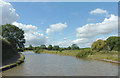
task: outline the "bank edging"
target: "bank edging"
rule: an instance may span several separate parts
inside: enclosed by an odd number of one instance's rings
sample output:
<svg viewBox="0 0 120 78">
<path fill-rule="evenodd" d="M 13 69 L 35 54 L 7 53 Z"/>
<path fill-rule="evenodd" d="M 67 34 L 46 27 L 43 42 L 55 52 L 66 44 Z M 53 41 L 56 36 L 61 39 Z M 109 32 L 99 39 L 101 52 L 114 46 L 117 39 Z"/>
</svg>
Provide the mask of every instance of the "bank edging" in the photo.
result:
<svg viewBox="0 0 120 78">
<path fill-rule="evenodd" d="M 10 69 L 19 65 L 23 63 L 25 58 L 25 56 L 21 53 L 19 51 L 20 57 L 15 63 L 14 63 L 0 67 L 0 72 L 3 71 Z"/>
</svg>

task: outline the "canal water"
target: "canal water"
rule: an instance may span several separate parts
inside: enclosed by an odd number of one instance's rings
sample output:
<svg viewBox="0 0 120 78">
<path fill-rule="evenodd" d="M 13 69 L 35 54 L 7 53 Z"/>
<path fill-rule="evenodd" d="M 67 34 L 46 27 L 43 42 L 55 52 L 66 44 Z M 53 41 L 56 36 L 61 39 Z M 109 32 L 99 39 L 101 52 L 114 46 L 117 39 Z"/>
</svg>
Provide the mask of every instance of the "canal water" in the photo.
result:
<svg viewBox="0 0 120 78">
<path fill-rule="evenodd" d="M 13 68 L 3 72 L 3 75 L 6 76 L 117 76 L 118 74 L 118 65 L 110 63 L 100 61 L 90 60 L 92 61 L 88 60 L 78 59 L 74 57 L 68 56 L 63 56 L 52 54 L 38 54 L 31 52 L 25 52 L 23 53 L 25 56 L 25 62 L 19 66 Z"/>
</svg>

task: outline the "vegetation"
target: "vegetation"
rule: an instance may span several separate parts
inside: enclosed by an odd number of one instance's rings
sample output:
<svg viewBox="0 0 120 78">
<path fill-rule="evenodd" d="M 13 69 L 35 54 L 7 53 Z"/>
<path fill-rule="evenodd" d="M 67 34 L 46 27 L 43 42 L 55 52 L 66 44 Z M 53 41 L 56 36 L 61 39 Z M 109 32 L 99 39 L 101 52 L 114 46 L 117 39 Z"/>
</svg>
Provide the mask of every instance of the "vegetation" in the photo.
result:
<svg viewBox="0 0 120 78">
<path fill-rule="evenodd" d="M 48 48 L 48 50 L 52 50 L 53 49 L 52 45 L 49 45 Z"/>
<path fill-rule="evenodd" d="M 79 51 L 79 48 L 77 44 L 72 44 L 71 49 L 73 50 L 78 49 Z"/>
<path fill-rule="evenodd" d="M 98 40 L 93 43 L 91 47 L 92 50 L 100 51 L 104 50 L 109 51 L 119 51 L 120 41 L 120 37 L 113 36 L 111 37 L 110 37 L 106 40 Z"/>
<path fill-rule="evenodd" d="M 56 44 L 53 48 L 53 50 L 59 50 L 59 46 L 57 45 Z"/>
<path fill-rule="evenodd" d="M 4 62 L 8 60 L 18 54 L 15 48 L 13 48 L 12 44 L 8 41 L 4 39 L 0 39 L 1 41 L 0 42 L 2 42 L 2 61 Z"/>
<path fill-rule="evenodd" d="M 120 45 L 120 37 L 119 37 L 114 36 L 110 37 L 106 40 L 107 44 L 110 48 L 111 52 L 112 50 L 116 51 L 120 51 L 119 47 Z"/>
<path fill-rule="evenodd" d="M 31 47 L 33 48 L 35 53 L 48 53 L 61 55 L 72 56 L 79 58 L 85 58 L 92 59 L 101 60 L 106 59 L 116 61 L 118 61 L 118 48 L 120 44 L 118 43 L 119 41 L 119 37 L 110 37 L 106 40 L 98 40 L 93 43 L 91 47 L 92 48 L 80 48 L 76 45 L 78 44 L 73 44 L 73 45 L 66 48 L 59 47 L 58 45 L 54 45 L 52 48 L 52 45 L 50 45 L 47 47 L 44 45 L 43 45 L 39 47 Z"/>
<path fill-rule="evenodd" d="M 13 47 L 17 49 L 17 47 L 22 48 L 24 47 L 25 40 L 24 37 L 24 31 L 23 30 L 18 28 L 18 27 L 15 26 L 10 24 L 5 24 L 7 25 L 3 25 L 0 27 L 2 30 L 2 37 L 10 42 Z"/>
<path fill-rule="evenodd" d="M 2 34 L 1 35 L 2 39 L 0 39 L 2 43 L 2 59 L 3 63 L 6 61 L 11 59 L 12 58 L 19 56 L 17 48 L 18 49 L 19 48 L 20 49 L 24 48 L 25 39 L 24 38 L 24 31 L 23 30 L 18 28 L 18 27 L 15 26 L 10 24 L 8 24 L 0 26 L 0 30 L 2 30 Z"/>
<path fill-rule="evenodd" d="M 98 51 L 105 50 L 109 51 L 110 49 L 106 42 L 107 41 L 102 40 L 99 40 L 95 41 L 92 45 L 91 49 L 94 50 Z"/>
</svg>

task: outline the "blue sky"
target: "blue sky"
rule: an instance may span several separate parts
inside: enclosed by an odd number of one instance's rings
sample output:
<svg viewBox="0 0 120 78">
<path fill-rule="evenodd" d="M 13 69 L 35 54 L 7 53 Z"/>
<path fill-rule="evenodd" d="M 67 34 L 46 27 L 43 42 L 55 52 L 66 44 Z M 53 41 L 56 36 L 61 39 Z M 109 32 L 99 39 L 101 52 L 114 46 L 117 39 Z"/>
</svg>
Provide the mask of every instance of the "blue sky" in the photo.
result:
<svg viewBox="0 0 120 78">
<path fill-rule="evenodd" d="M 76 30 L 80 28 L 81 28 L 87 24 L 93 23 L 94 24 L 103 22 L 105 18 L 109 18 L 108 19 L 112 16 L 109 15 L 113 14 L 114 16 L 118 16 L 118 6 L 117 8 L 118 3 L 116 2 L 10 2 L 13 7 L 16 11 L 20 18 L 15 22 L 21 23 L 26 25 L 30 25 L 29 24 L 34 26 L 37 27 L 37 32 L 40 34 L 42 34 L 50 40 L 46 40 L 49 41 L 51 41 L 44 44 L 49 44 L 60 45 L 65 41 L 69 43 L 70 42 L 71 44 L 65 45 L 62 46 L 67 46 L 72 44 L 72 43 L 72 42 L 76 42 L 75 40 L 80 39 L 84 39 L 86 40 L 86 36 L 85 38 L 80 35 L 81 36 L 76 36 L 78 32 L 79 34 L 82 33 Z M 65 24 L 68 26 L 58 32 L 54 30 L 52 34 L 45 33 L 47 29 L 53 29 L 49 27 L 52 25 L 55 25 L 59 23 L 61 24 Z M 90 36 L 90 40 L 92 39 L 96 40 L 98 38 L 105 38 L 109 36 L 116 34 L 114 31 L 110 31 L 110 32 L 103 35 L 104 34 L 98 34 L 91 38 Z M 98 8 L 104 10 L 108 12 L 106 13 L 100 13 L 90 14 L 90 12 Z M 84 43 L 78 41 L 78 43 L 75 43 L 81 47 L 87 47 L 91 46 L 91 43 L 87 45 L 84 46 L 80 46 L 81 44 L 86 44 L 86 42 Z M 88 42 L 93 42 L 93 41 L 89 41 L 89 39 L 88 37 Z M 105 16 L 108 15 L 110 16 Z M 32 43 L 27 43 L 30 44 Z M 41 44 L 36 44 L 39 45 Z M 86 29 L 85 31 L 87 31 Z M 106 31 L 105 29 L 104 31 Z M 53 42 L 51 43 L 49 42 Z M 91 33 L 92 35 L 92 32 Z"/>
</svg>

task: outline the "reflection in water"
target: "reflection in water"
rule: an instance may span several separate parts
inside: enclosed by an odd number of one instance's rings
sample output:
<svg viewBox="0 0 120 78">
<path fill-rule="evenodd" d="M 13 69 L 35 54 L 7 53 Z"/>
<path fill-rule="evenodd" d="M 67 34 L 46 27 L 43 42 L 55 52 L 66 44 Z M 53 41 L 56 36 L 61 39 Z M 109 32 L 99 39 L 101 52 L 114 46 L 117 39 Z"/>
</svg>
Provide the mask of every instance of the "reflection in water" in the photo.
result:
<svg viewBox="0 0 120 78">
<path fill-rule="evenodd" d="M 26 52 L 22 54 L 26 55 L 25 56 L 25 62 L 19 66 L 16 67 L 3 72 L 4 75 L 11 76 L 117 76 L 118 74 L 118 66 L 114 64 L 110 63 L 103 62 L 99 61 L 91 61 L 79 59 L 74 58 L 76 57 L 66 56 L 62 56 L 51 54 L 36 54 L 32 52 Z"/>
</svg>

